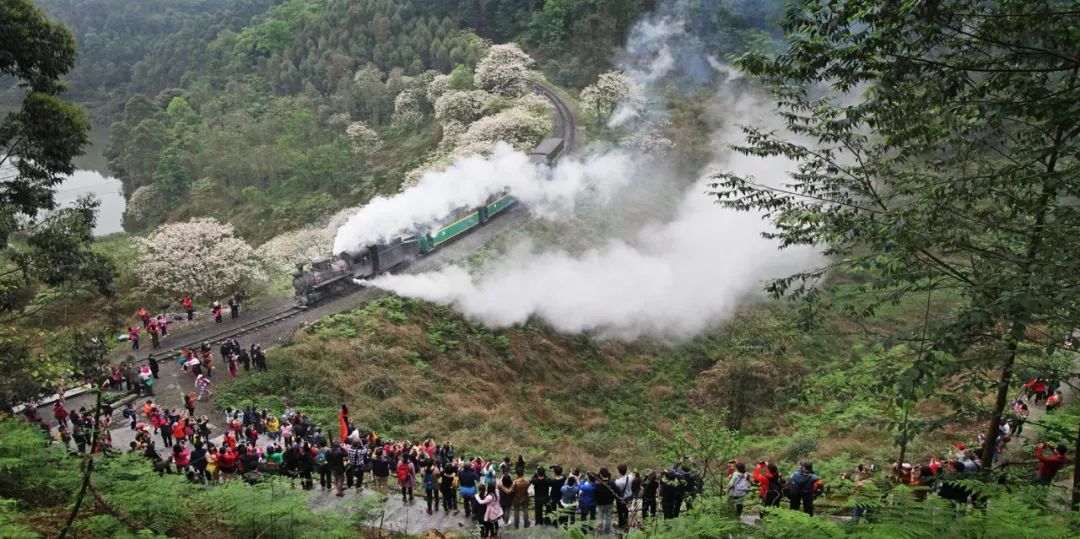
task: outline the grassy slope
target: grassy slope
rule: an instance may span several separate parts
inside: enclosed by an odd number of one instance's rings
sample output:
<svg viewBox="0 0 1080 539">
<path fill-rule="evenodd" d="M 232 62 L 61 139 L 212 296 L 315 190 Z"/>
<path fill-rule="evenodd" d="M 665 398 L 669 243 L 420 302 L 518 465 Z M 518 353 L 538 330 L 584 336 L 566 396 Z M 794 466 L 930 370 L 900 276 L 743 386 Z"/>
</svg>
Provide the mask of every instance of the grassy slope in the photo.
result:
<svg viewBox="0 0 1080 539">
<path fill-rule="evenodd" d="M 258 405 L 278 411 L 286 397 L 324 424 L 335 425 L 337 405 L 346 401 L 356 422 L 391 437 L 448 439 L 461 446 L 494 454 L 525 454 L 528 458 L 588 465 L 624 461 L 642 465 L 653 465 L 653 452 L 642 435 L 651 429 L 663 432 L 694 408 L 720 414 L 727 406 L 718 392 L 739 391 L 740 427 L 750 438 L 746 457 L 838 459 L 845 464 L 852 458 L 886 458 L 891 452 L 891 435 L 883 431 L 869 386 L 856 397 L 829 396 L 831 378 L 856 365 L 851 350 L 870 341 L 843 319 L 831 314 L 820 328 L 808 333 L 796 330 L 794 309 L 785 304 L 767 303 L 748 308 L 726 326 L 682 345 L 667 346 L 651 342 L 602 342 L 583 336 L 560 335 L 536 322 L 498 332 L 467 321 L 448 308 L 389 296 L 355 311 L 333 316 L 301 332 L 290 346 L 272 351 L 273 376 L 243 378 L 229 388 L 220 404 L 237 406 L 258 394 Z M 878 323 L 879 329 L 910 327 L 925 305 L 914 302 L 895 306 Z M 949 433 L 917 439 L 912 450 L 948 445 Z M 769 372 L 764 385 L 743 371 L 733 371 L 735 364 Z"/>
</svg>

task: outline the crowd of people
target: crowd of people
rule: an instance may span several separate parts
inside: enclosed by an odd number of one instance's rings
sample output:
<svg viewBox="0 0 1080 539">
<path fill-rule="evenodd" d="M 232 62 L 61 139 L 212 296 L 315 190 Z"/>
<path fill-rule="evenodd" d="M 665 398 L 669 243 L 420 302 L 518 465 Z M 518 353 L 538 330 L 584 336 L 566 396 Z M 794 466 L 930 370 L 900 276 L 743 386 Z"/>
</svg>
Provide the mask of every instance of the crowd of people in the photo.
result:
<svg viewBox="0 0 1080 539">
<path fill-rule="evenodd" d="M 178 473 L 197 483 L 216 484 L 239 479 L 256 483 L 265 474 L 283 475 L 307 490 L 314 490 L 317 475 L 319 487 L 343 497 L 347 489 L 369 487 L 380 493 L 400 495 L 404 505 L 415 503 L 414 496 L 422 495 L 428 513 L 453 513 L 477 524 L 483 537 L 496 537 L 501 526 L 581 526 L 598 534 L 608 534 L 660 517 L 669 519 L 692 507 L 704 484 L 699 465 L 686 457 L 669 468 L 639 472 L 623 464 L 590 470 L 552 465 L 529 465 L 523 456 L 498 460 L 459 453 L 450 442 L 388 440 L 354 425 L 344 404 L 333 432 L 328 432 L 288 404 L 281 416 L 249 406 L 241 410 L 226 409 L 219 440 L 210 414 L 196 415 L 197 403 L 214 392 L 215 357 L 208 342 L 200 346 L 176 351 L 176 366 L 193 377 L 195 390 L 182 394 L 183 408 L 163 406 L 153 400 L 127 404 L 121 414 L 136 436 L 127 449 L 148 459 L 158 473 Z M 983 467 L 978 450 L 986 439 L 979 433 L 977 447 L 958 442 L 942 457 L 931 456 L 924 462 L 896 463 L 884 474 L 875 465 L 860 465 L 836 479 L 853 485 L 856 495 L 871 482 L 898 482 L 915 488 L 918 498 L 932 493 L 957 503 L 976 503 L 978 495 L 954 480 L 976 475 Z M 815 500 L 828 490 L 810 462 L 801 463 L 792 474 L 783 474 L 775 463 L 762 460 L 753 465 L 731 459 L 721 479 L 736 516 L 740 516 L 755 490 L 763 518 L 768 508 L 786 504 L 813 516 Z M 111 413 L 103 414 L 98 423 L 84 407 L 69 411 L 60 400 L 52 406 L 58 427 L 52 439 L 75 451 L 112 452 Z M 1028 382 L 1013 403 L 1011 420 L 1004 422 L 994 444 L 994 460 L 1020 435 L 1032 406 L 1044 406 L 1049 414 L 1062 406 L 1062 393 L 1053 379 L 1035 378 Z M 103 384 L 153 397 L 153 384 L 161 368 L 152 355 L 144 367 L 116 366 Z M 266 356 L 257 342 L 246 349 L 234 338 L 222 342 L 218 351 L 232 378 L 241 370 L 267 371 Z M 1038 484 L 1051 484 L 1059 470 L 1070 463 L 1067 446 L 1038 444 L 1033 452 L 1038 464 L 1033 479 Z M 144 327 L 156 327 L 163 336 L 168 326 L 141 310 Z M 51 430 L 32 405 L 24 410 L 27 420 L 38 422 L 51 434 Z M 871 508 L 855 503 L 850 513 L 861 519 Z"/>
<path fill-rule="evenodd" d="M 216 484 L 239 479 L 256 483 L 266 474 L 284 475 L 308 491 L 317 487 L 344 497 L 346 489 L 371 488 L 380 493 L 400 496 L 403 504 L 411 505 L 421 496 L 427 513 L 460 515 L 479 526 L 483 537 L 496 537 L 501 526 L 528 527 L 535 525 L 566 527 L 579 524 L 596 535 L 625 530 L 656 518 L 675 518 L 694 505 L 705 481 L 695 460 L 686 457 L 667 469 L 636 471 L 623 464 L 591 470 L 559 466 L 529 465 L 523 457 L 494 459 L 460 453 L 450 442 L 391 440 L 355 427 L 343 405 L 337 430 L 329 432 L 289 405 L 281 416 L 249 406 L 241 410 L 225 410 L 222 436 L 215 444 L 209 417 L 194 415 L 194 393 L 185 401 L 187 410 L 164 409 L 147 400 L 138 411 L 129 406 L 123 413 L 137 434 L 129 449 L 148 458 L 159 473 L 182 473 L 193 482 Z M 761 460 L 752 469 L 743 462 L 731 459 L 721 479 L 736 516 L 741 515 L 750 495 L 756 492 L 763 518 L 768 508 L 785 504 L 813 516 L 815 500 L 826 492 L 827 487 L 810 462 L 803 463 L 790 475 L 782 474 L 776 463 Z M 898 482 L 916 488 L 916 496 L 924 498 L 931 493 L 960 504 L 979 502 L 976 494 L 955 481 L 974 476 L 983 466 L 975 452 L 958 442 L 943 458 L 930 457 L 926 463 L 896 463 L 887 475 L 873 465 L 861 465 L 837 478 L 837 483 L 848 482 L 856 494 L 872 481 Z M 1047 485 L 1069 461 L 1065 445 L 1050 449 L 1040 444 L 1034 451 L 1039 464 L 1034 481 Z M 870 509 L 855 502 L 851 515 L 861 519 Z"/>
<path fill-rule="evenodd" d="M 141 342 L 141 333 L 145 332 L 151 340 L 152 349 L 158 349 L 161 344 L 161 339 L 167 336 L 170 323 L 184 319 L 184 315 L 161 313 L 154 315 L 143 306 L 134 314 L 139 323 L 128 327 L 126 338 L 129 342 L 132 350 L 140 350 Z M 236 320 L 239 316 L 240 308 L 247 294 L 242 291 L 237 291 L 228 298 L 227 303 L 230 310 L 230 318 Z M 209 304 L 210 313 L 216 323 L 223 323 L 223 307 L 221 301 L 215 300 Z M 185 295 L 181 301 L 181 306 L 186 315 L 188 321 L 194 321 L 194 302 L 190 295 Z"/>
</svg>

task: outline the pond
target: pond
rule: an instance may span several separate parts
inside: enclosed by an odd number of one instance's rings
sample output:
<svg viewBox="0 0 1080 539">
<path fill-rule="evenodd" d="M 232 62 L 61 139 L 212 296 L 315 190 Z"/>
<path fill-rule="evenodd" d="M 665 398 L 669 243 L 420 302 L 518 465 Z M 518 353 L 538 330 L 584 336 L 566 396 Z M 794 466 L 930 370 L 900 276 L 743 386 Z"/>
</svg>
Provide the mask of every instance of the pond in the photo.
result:
<svg viewBox="0 0 1080 539">
<path fill-rule="evenodd" d="M 101 203 L 99 210 L 98 219 L 94 232 L 97 237 L 123 231 L 122 218 L 126 205 L 126 201 L 123 194 L 121 181 L 109 175 L 107 164 L 103 151 L 108 139 L 108 126 L 102 126 L 91 130 L 91 145 L 86 148 L 86 153 L 74 160 L 78 170 L 56 188 L 55 199 L 60 206 L 65 207 L 72 205 L 79 197 L 89 193 L 95 195 Z"/>
</svg>

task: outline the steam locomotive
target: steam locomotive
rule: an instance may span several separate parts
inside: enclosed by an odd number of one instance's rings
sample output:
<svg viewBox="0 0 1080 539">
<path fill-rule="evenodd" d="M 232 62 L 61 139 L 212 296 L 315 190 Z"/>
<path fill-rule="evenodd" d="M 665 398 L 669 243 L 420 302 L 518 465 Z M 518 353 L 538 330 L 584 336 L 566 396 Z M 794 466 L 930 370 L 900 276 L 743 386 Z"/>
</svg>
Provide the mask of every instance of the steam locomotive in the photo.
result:
<svg viewBox="0 0 1080 539">
<path fill-rule="evenodd" d="M 515 205 L 518 201 L 506 191 L 492 195 L 479 207 L 458 210 L 431 229 L 419 231 L 413 235 L 344 252 L 337 256 L 312 262 L 309 271 L 302 262 L 293 274 L 293 282 L 297 304 L 310 305 L 329 297 L 342 294 L 356 287 L 355 279 L 368 279 L 402 266 L 415 258 L 429 253 L 482 225 Z M 540 143 L 530 154 L 529 159 L 536 164 L 552 164 L 564 150 L 564 141 L 560 138 L 549 138 Z"/>
</svg>

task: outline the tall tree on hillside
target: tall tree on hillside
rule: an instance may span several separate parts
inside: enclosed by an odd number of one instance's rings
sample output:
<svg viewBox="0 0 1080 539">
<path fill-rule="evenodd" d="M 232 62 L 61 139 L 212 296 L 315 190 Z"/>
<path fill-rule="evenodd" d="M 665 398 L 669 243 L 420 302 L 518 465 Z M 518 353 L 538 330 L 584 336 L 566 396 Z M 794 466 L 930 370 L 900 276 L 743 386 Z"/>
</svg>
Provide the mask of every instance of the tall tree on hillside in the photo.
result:
<svg viewBox="0 0 1080 539">
<path fill-rule="evenodd" d="M 877 0 L 811 0 L 791 9 L 783 24 L 792 42 L 777 58 L 754 53 L 740 59 L 741 68 L 763 79 L 773 91 L 791 136 L 749 128 L 745 154 L 787 157 L 799 163 L 785 183 L 727 173 L 717 176 L 716 192 L 727 207 L 765 211 L 778 228 L 774 235 L 783 245 L 818 244 L 842 268 L 866 275 L 867 310 L 910 294 L 949 294 L 960 301 L 950 316 L 931 320 L 911 337 L 920 352 L 900 367 L 896 380 L 907 386 L 931 388 L 960 376 L 974 395 L 991 393 L 983 460 L 988 470 L 1017 365 L 1044 359 L 1078 322 L 1077 272 L 1080 255 L 1072 246 L 1080 226 L 1080 162 L 1080 47 L 1080 29 L 1074 3 L 1056 0 L 916 2 L 884 2 Z M 807 293 L 822 270 L 772 282 L 772 292 Z"/>
</svg>

